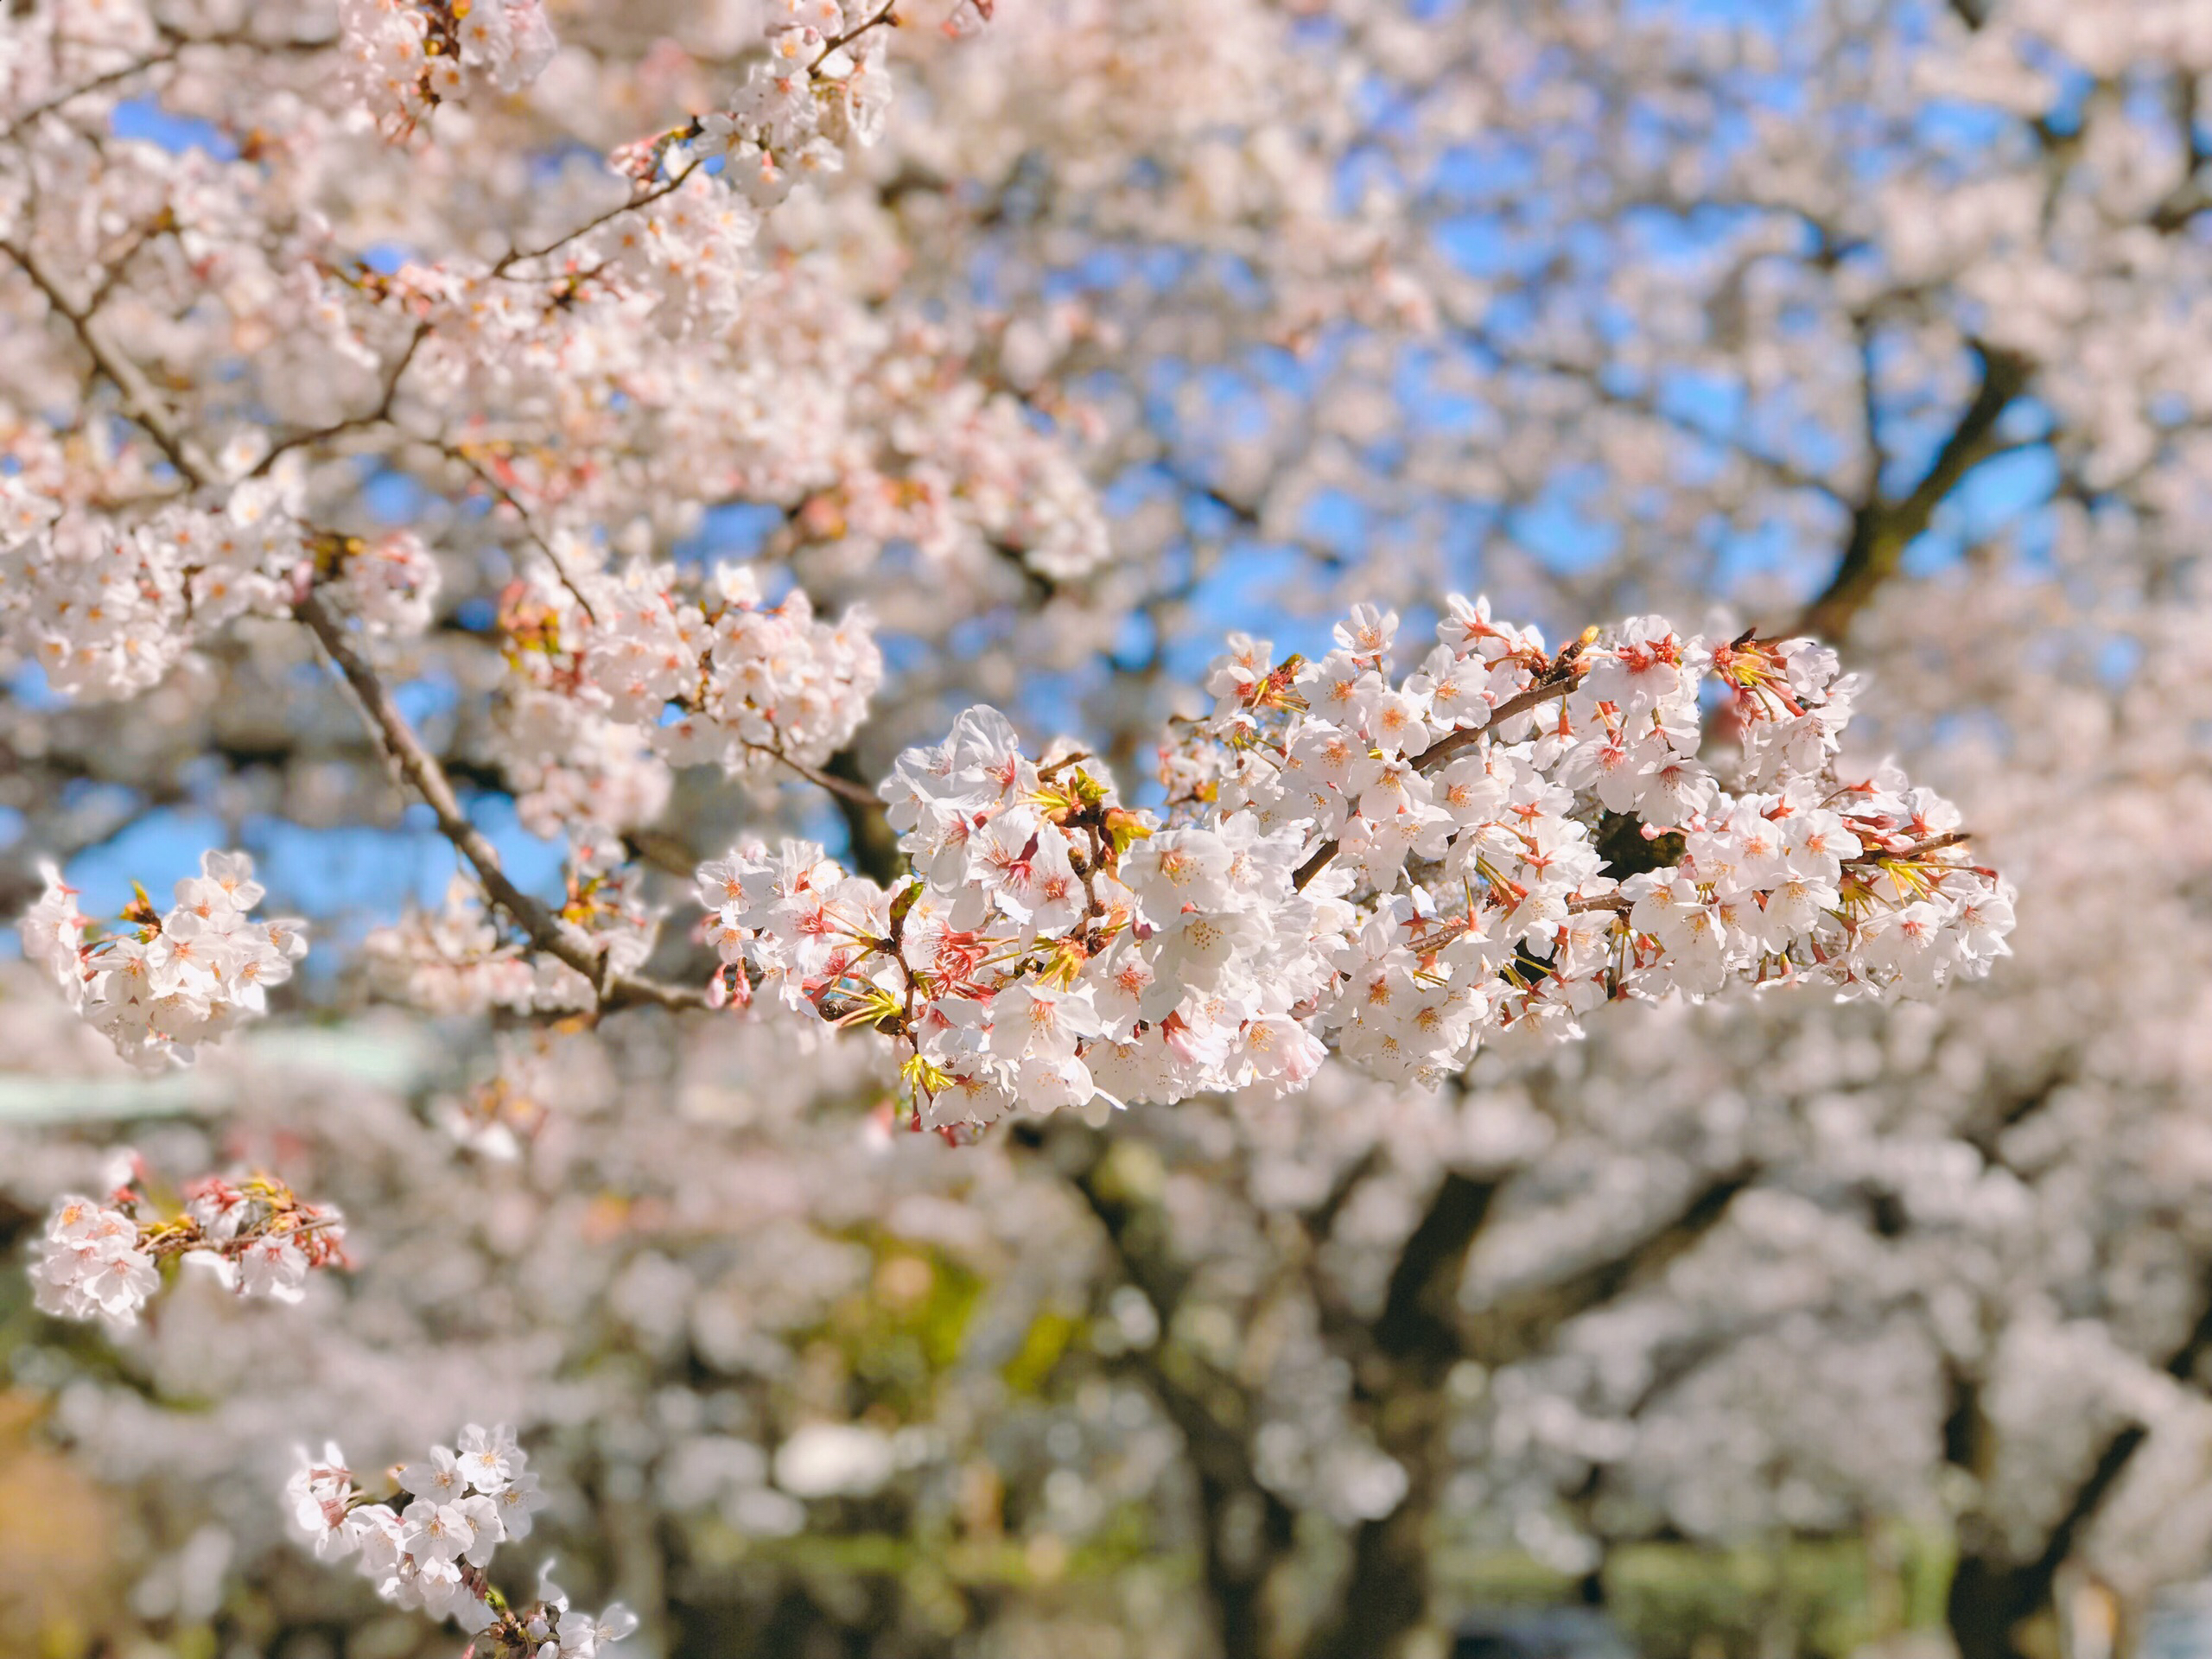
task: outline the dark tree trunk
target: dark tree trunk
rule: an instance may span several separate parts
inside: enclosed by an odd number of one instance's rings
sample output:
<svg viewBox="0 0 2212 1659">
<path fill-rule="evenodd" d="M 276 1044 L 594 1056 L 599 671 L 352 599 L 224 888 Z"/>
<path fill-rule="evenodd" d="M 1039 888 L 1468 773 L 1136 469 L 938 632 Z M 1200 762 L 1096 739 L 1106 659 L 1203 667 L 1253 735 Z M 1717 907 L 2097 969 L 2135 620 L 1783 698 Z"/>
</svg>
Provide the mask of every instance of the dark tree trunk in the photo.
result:
<svg viewBox="0 0 2212 1659">
<path fill-rule="evenodd" d="M 1465 1317 L 1458 1311 L 1458 1294 L 1470 1251 L 1497 1196 L 1498 1184 L 1449 1175 L 1402 1254 L 1382 1315 L 1372 1328 L 1370 1350 L 1356 1371 L 1377 1444 L 1405 1469 L 1409 1484 L 1403 1501 L 1386 1518 L 1362 1524 L 1354 1538 L 1351 1566 L 1336 1614 L 1306 1646 L 1306 1659 L 1391 1659 L 1428 1616 L 1433 1526 L 1448 1468 L 1449 1376 L 1455 1364 L 1469 1359 L 1494 1369 L 1539 1351 L 1567 1321 L 1617 1297 L 1690 1249 L 1716 1225 L 1755 1173 L 1746 1166 L 1716 1175 L 1661 1226 L 1615 1255 L 1579 1273 Z"/>
</svg>

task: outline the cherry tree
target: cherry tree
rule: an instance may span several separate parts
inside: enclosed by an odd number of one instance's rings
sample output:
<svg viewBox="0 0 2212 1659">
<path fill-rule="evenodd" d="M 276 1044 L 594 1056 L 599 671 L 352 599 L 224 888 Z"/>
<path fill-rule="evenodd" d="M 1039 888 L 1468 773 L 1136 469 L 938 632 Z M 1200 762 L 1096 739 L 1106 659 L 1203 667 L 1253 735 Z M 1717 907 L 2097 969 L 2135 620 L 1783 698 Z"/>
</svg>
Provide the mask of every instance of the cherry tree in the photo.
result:
<svg viewBox="0 0 2212 1659">
<path fill-rule="evenodd" d="M 116 1373 L 54 1385 L 58 1428 L 102 1474 L 176 1492 L 239 1447 L 262 1484 L 208 1512 L 258 1550 L 284 1518 L 404 1608 L 461 1618 L 484 1651 L 589 1653 L 630 1627 L 512 1576 L 535 1505 L 664 1647 L 860 1632 L 919 1650 L 1090 1611 L 1009 1593 L 1116 1557 L 1128 1521 L 1199 1562 L 1203 1613 L 1118 1605 L 1105 1623 L 1228 1653 L 1395 1651 L 1445 1616 L 1437 1545 L 1503 1539 L 1602 1589 L 1610 1544 L 1662 1531 L 1721 1540 L 1918 1510 L 1963 1515 L 1954 1628 L 1968 1653 L 2004 1653 L 2064 1561 L 2120 1526 L 2139 1445 L 2199 1433 L 2191 1249 L 2139 1254 L 2190 1191 L 2182 1108 L 2202 1058 L 2160 1037 L 2203 998 L 2174 791 L 2204 762 L 2185 620 L 2199 614 L 2178 521 L 2194 503 L 2197 39 L 2183 9 L 1834 8 L 1775 30 L 1641 8 L 1233 4 L 1205 23 L 1172 4 L 208 4 L 27 7 L 0 37 L 0 274 L 10 344 L 0 594 L 25 953 L 44 980 L 32 1063 L 81 1076 L 115 1054 L 258 1096 L 229 1147 L 179 1130 L 121 1166 L 44 1143 L 14 1154 L 43 1307 L 118 1325 Z M 268 918 L 258 876 L 312 909 L 315 883 L 216 846 L 168 906 L 73 873 L 178 813 L 452 848 L 443 902 L 394 881 L 354 917 Z M 464 1058 L 391 1089 L 276 1083 L 255 1042 L 313 1008 L 368 1006 L 395 1046 L 428 1029 Z M 944 1562 L 809 1576 L 803 1541 L 945 1546 Z M 2024 871 L 2038 957 L 1957 995 L 2006 950 L 2015 896 L 1990 860 Z M 219 1347 L 214 1427 L 161 1400 Z M 1933 618 L 1919 556 L 1986 544 Z M 2164 943 L 2154 996 L 2115 918 L 2149 913 Z M 344 1580 L 302 1570 L 272 1600 L 302 1624 Z M 541 1459 L 458 1475 L 507 1421 Z"/>
</svg>

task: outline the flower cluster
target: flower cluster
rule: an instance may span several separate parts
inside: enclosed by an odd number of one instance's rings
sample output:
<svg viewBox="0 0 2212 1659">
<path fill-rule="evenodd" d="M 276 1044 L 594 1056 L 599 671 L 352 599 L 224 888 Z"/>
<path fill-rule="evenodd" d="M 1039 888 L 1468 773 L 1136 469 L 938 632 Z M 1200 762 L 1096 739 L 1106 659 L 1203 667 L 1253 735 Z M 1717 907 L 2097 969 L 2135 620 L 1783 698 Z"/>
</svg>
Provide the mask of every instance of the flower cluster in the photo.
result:
<svg viewBox="0 0 2212 1659">
<path fill-rule="evenodd" d="M 842 169 L 845 143 L 874 144 L 882 137 L 892 99 L 892 80 L 885 61 L 894 7 L 875 0 L 770 0 L 766 62 L 754 64 L 727 110 L 711 112 L 700 122 L 700 145 L 723 158 L 722 177 L 761 208 L 781 202 L 802 176 Z"/>
<path fill-rule="evenodd" d="M 504 940 L 477 887 L 458 874 L 449 884 L 443 905 L 435 912 L 410 906 L 397 922 L 372 930 L 363 943 L 363 956 L 369 982 L 377 994 L 389 1000 L 427 1010 L 478 1014 L 494 1007 L 531 1008 L 536 1007 L 539 973 L 517 944 Z"/>
<path fill-rule="evenodd" d="M 462 95 L 472 73 L 510 93 L 535 80 L 552 58 L 557 44 L 540 0 L 343 0 L 340 9 L 341 41 L 351 91 L 388 138 L 409 137 L 438 105 Z"/>
<path fill-rule="evenodd" d="M 1483 1028 L 1524 1020 L 1572 1032 L 1578 1014 L 1606 1000 L 1807 980 L 1853 994 L 1929 993 L 1952 975 L 1984 973 L 2011 927 L 2009 887 L 1965 858 L 1955 808 L 1889 769 L 1847 780 L 1835 764 L 1859 683 L 1811 640 L 1705 642 L 1650 616 L 1585 633 L 1553 657 L 1536 632 L 1493 621 L 1486 602 L 1453 596 L 1418 672 L 1394 680 L 1389 659 L 1398 618 L 1362 608 L 1337 630 L 1337 649 L 1318 663 L 1274 663 L 1268 645 L 1239 638 L 1210 680 L 1217 709 L 1163 759 L 1172 799 L 1186 813 L 1243 810 L 1306 826 L 1320 860 L 1354 867 L 1364 919 L 1337 1000 L 1320 1012 L 1339 1047 L 1387 1076 L 1435 1076 L 1464 1065 Z M 1736 745 L 1732 794 L 1704 760 L 1707 690 Z"/>
<path fill-rule="evenodd" d="M 480 1014 L 496 1007 L 521 1012 L 562 1013 L 590 1009 L 597 1001 L 596 991 L 582 972 L 552 957 L 532 952 L 524 939 L 503 933 L 480 887 L 456 874 L 438 912 L 410 907 L 397 923 L 373 930 L 363 943 L 369 984 L 382 996 L 436 1014 Z M 645 903 L 640 871 L 617 861 L 609 851 L 577 843 L 571 846 L 563 901 L 556 918 L 605 960 L 609 973 L 634 972 L 650 954 L 664 912 Z"/>
<path fill-rule="evenodd" d="M 550 1119 L 552 1103 L 574 1100 L 578 1091 L 574 1053 L 566 1038 L 541 1024 L 499 1033 L 496 1041 L 497 1065 L 492 1075 L 474 1084 L 465 1093 L 443 1096 L 433 1103 L 436 1123 L 457 1144 L 491 1161 L 513 1162 Z"/>
<path fill-rule="evenodd" d="M 756 992 L 837 1025 L 868 1025 L 899 1043 L 925 1122 L 988 1122 L 1019 1103 L 1045 1109 L 1122 1096 L 1173 1101 L 1205 1089 L 1301 1086 L 1331 1045 L 1382 1077 L 1432 1082 L 1466 1064 L 1484 1031 L 1521 1024 L 1567 1034 L 1599 1002 L 1807 980 L 1852 995 L 1928 994 L 1953 976 L 1984 973 L 2012 926 L 2009 887 L 1965 858 L 1955 810 L 1888 769 L 1847 780 L 1834 766 L 1855 683 L 1813 642 L 1686 639 L 1657 617 L 1589 632 L 1554 656 L 1534 631 L 1493 623 L 1485 603 L 1455 598 L 1419 671 L 1398 679 L 1389 671 L 1397 616 L 1357 609 L 1324 660 L 1275 662 L 1268 645 L 1238 637 L 1211 679 L 1217 706 L 1165 753 L 1170 817 L 1129 811 L 1077 755 L 1032 763 L 1002 715 L 971 709 L 941 747 L 908 751 L 883 791 L 914 875 L 891 892 L 847 873 L 810 842 L 745 848 L 699 872 L 726 999 Z M 1707 677 L 1739 748 L 1732 795 L 1700 757 Z"/>
<path fill-rule="evenodd" d="M 637 1619 L 618 1603 L 596 1617 L 570 1608 L 567 1598 L 542 1574 L 537 1603 L 517 1609 L 491 1584 L 486 1572 L 499 1544 L 529 1537 L 536 1513 L 547 1501 L 512 1432 L 502 1425 L 488 1431 L 472 1423 L 463 1430 L 458 1450 L 434 1445 L 426 1458 L 402 1465 L 392 1472 L 399 1491 L 379 1501 L 357 1487 L 339 1447 L 327 1444 L 320 1460 L 303 1452 L 285 1491 L 296 1523 L 325 1561 L 358 1555 L 359 1568 L 387 1602 L 451 1618 L 479 1638 L 476 1649 L 519 1659 L 590 1659 L 636 1630 Z"/>
<path fill-rule="evenodd" d="M 160 1284 L 159 1261 L 179 1257 L 186 1267 L 208 1273 L 238 1295 L 298 1302 L 309 1269 L 344 1264 L 341 1218 L 334 1209 L 303 1203 L 285 1184 L 264 1173 L 238 1182 L 209 1177 L 187 1188 L 182 1210 L 166 1219 L 141 1218 L 148 1199 L 130 1184 L 117 1187 L 105 1205 L 74 1194 L 60 1199 L 51 1214 L 40 1255 L 29 1269 L 40 1311 L 71 1319 L 103 1319 L 117 1327 L 129 1327 Z"/>
<path fill-rule="evenodd" d="M 26 956 L 51 973 L 72 1007 L 112 1042 L 122 1057 L 149 1071 L 192 1061 L 197 1045 L 217 1039 L 246 1019 L 266 1014 L 268 988 L 288 980 L 308 949 L 305 923 L 293 918 L 257 918 L 248 913 L 264 895 L 248 855 L 209 851 L 202 855 L 202 874 L 176 882 L 173 909 L 159 914 L 141 889 L 112 931 L 101 930 L 78 908 L 79 891 L 66 885 L 52 866 L 42 867 L 47 888 L 19 924 Z"/>
<path fill-rule="evenodd" d="M 615 720 L 569 691 L 550 689 L 518 675 L 505 682 L 493 715 L 499 763 L 516 791 L 517 817 L 528 831 L 549 841 L 585 825 L 608 831 L 654 823 L 666 805 L 674 783 L 670 767 L 654 751 L 649 729 Z"/>
<path fill-rule="evenodd" d="M 701 578 L 685 579 L 673 568 L 633 563 L 619 578 L 598 575 L 557 582 L 550 571 L 510 591 L 501 620 L 518 691 L 505 728 L 535 810 L 574 803 L 586 822 L 616 828 L 666 799 L 667 778 L 638 747 L 642 743 L 670 766 L 718 765 L 729 772 L 762 771 L 784 761 L 803 770 L 822 765 L 857 729 L 884 671 L 866 611 L 855 609 L 834 624 L 817 620 L 803 589 L 768 605 L 751 567 L 721 563 Z M 549 696 L 574 704 L 576 713 L 559 715 L 547 705 Z"/>
<path fill-rule="evenodd" d="M 53 690 L 88 702 L 124 698 L 152 688 L 204 633 L 249 612 L 288 614 L 292 580 L 306 552 L 302 528 L 289 511 L 283 486 L 266 480 L 239 485 L 217 506 L 173 506 L 137 526 L 70 512 L 13 478 L 0 477 L 0 646 L 39 664 Z"/>
<path fill-rule="evenodd" d="M 901 1041 L 926 1125 L 990 1122 L 1021 1102 L 1046 1109 L 1134 1095 L 1176 1099 L 1206 1089 L 1303 1084 L 1323 1056 L 1300 1015 L 1332 979 L 1331 959 L 1355 918 L 1335 880 L 1295 887 L 1305 837 L 1295 826 L 1265 831 L 1252 813 L 1166 829 L 1115 804 L 1109 782 L 1073 754 L 1033 763 L 1004 716 L 982 707 L 963 713 L 944 747 L 907 751 L 884 791 L 916 876 L 893 893 L 844 872 L 810 843 L 745 847 L 700 870 L 700 899 L 715 913 L 709 931 L 724 963 L 720 994 L 749 1001 L 756 988 L 836 1024 L 868 1024 Z"/>
</svg>

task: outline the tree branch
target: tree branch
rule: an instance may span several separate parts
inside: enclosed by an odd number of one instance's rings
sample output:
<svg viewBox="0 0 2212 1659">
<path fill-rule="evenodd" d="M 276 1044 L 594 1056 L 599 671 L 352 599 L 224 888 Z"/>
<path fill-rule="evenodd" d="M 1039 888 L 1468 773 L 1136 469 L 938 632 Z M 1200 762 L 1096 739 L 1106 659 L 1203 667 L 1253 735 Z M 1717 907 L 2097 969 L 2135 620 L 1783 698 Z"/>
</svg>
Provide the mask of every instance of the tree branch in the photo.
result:
<svg viewBox="0 0 2212 1659">
<path fill-rule="evenodd" d="M 99 371 L 119 390 L 128 416 L 144 429 L 171 463 L 194 485 L 206 486 L 214 476 L 214 467 L 198 454 L 156 397 L 137 365 L 111 348 L 96 328 L 92 311 L 73 302 L 57 278 L 27 245 L 0 242 L 0 251 L 9 256 L 47 299 L 51 308 L 67 321 Z"/>
<path fill-rule="evenodd" d="M 515 265 L 544 257 L 622 215 L 650 205 L 669 195 L 682 186 L 703 163 L 695 160 L 661 183 L 642 193 L 634 193 L 628 200 L 606 211 L 547 244 L 531 250 L 512 249 L 493 266 L 491 275 L 494 277 L 505 276 Z"/>
<path fill-rule="evenodd" d="M 835 753 L 823 771 L 849 787 L 832 791 L 833 799 L 846 823 L 851 855 L 855 869 L 886 887 L 896 880 L 904 865 L 898 835 L 888 822 L 885 802 L 867 787 L 856 752 L 849 747 Z"/>
<path fill-rule="evenodd" d="M 2109 1436 L 2034 1556 L 2022 1560 L 2004 1548 L 2004 1529 L 1975 1516 L 1961 1532 L 1961 1556 L 1947 1602 L 1947 1619 L 1961 1659 L 2023 1659 L 2023 1649 L 2014 1633 L 2020 1624 L 2050 1604 L 2056 1577 L 2150 1437 L 2144 1424 L 2130 1421 Z M 1954 1376 L 1955 1405 L 1945 1427 L 1948 1459 L 1981 1477 L 1993 1449 L 1993 1431 L 1982 1408 L 1980 1385 L 1971 1376 Z M 2190 1383 L 2212 1351 L 2212 1296 L 2208 1296 L 2190 1336 L 2171 1354 L 2162 1369 L 2178 1382 Z"/>
<path fill-rule="evenodd" d="M 1969 471 L 1996 451 L 1995 429 L 2005 410 L 2026 387 L 2034 366 L 2024 356 L 1982 343 L 1975 346 L 1983 369 L 1977 390 L 1927 473 L 1905 497 L 1892 503 L 1880 499 L 1878 467 L 1868 484 L 1868 498 L 1854 512 L 1851 535 L 1840 564 L 1825 588 L 1793 625 L 1790 631 L 1840 640 L 1854 618 L 1898 568 L 1908 548 L 1928 527 L 1936 511 Z"/>
<path fill-rule="evenodd" d="M 293 450 L 390 420 L 401 381 L 435 326 L 427 318 L 417 322 L 399 357 L 386 373 L 378 404 L 366 412 L 317 428 L 296 433 L 276 442 L 252 470 L 257 477 L 268 472 L 283 455 Z"/>
<path fill-rule="evenodd" d="M 1350 1575 L 1335 1616 L 1318 1630 L 1306 1649 L 1306 1659 L 1366 1659 L 1395 1652 L 1427 1616 L 1432 1520 L 1447 1474 L 1450 1408 L 1446 1388 L 1452 1368 L 1468 1359 L 1494 1369 L 1532 1355 L 1566 1323 L 1647 1281 L 1704 1238 L 1755 1174 L 1748 1165 L 1713 1178 L 1667 1223 L 1614 1255 L 1560 1281 L 1523 1293 L 1468 1319 L 1459 1312 L 1459 1293 L 1470 1250 L 1492 1210 L 1501 1183 L 1447 1174 L 1394 1266 L 1382 1313 L 1369 1334 L 1370 1349 L 1353 1361 L 1356 1389 L 1366 1403 L 1376 1442 L 1407 1473 L 1407 1493 L 1391 1514 L 1361 1524 L 1354 1539 Z"/>
<path fill-rule="evenodd" d="M 1565 359 L 1520 355 L 1479 327 L 1462 329 L 1462 334 L 1504 368 L 1570 380 L 1585 386 L 1602 405 L 1654 420 L 1691 439 L 1737 455 L 1785 488 L 1817 493 L 1840 502 L 1843 498 L 1836 485 L 1786 459 L 1713 429 L 1688 416 L 1666 408 L 1656 396 L 1619 391 L 1605 384 L 1603 366 L 1581 365 Z"/>
<path fill-rule="evenodd" d="M 0 128 L 0 142 L 10 141 L 27 126 L 75 100 L 108 88 L 175 60 L 181 43 L 174 41 L 162 50 L 118 67 L 71 89 L 52 96 L 19 115 L 4 128 Z"/>
<path fill-rule="evenodd" d="M 487 894 L 529 937 L 535 946 L 581 973 L 594 988 L 601 1011 L 646 1002 L 673 1009 L 706 1007 L 706 992 L 611 970 L 603 953 L 581 931 L 515 884 L 503 871 L 496 848 L 467 816 L 438 760 L 423 743 L 379 677 L 320 593 L 310 593 L 296 608 L 342 675 L 393 769 L 430 807 L 441 832 L 471 864 Z"/>
<path fill-rule="evenodd" d="M 1505 1298 L 1473 1316 L 1467 1327 L 1466 1353 L 1491 1368 L 1517 1362 L 1538 1351 L 1563 1325 L 1615 1300 L 1638 1283 L 1647 1282 L 1702 1241 L 1724 1217 L 1732 1203 L 1758 1177 L 1759 1166 L 1746 1162 L 1712 1176 L 1689 1197 L 1684 1206 L 1656 1230 L 1640 1236 L 1623 1249 L 1565 1278 Z"/>
<path fill-rule="evenodd" d="M 842 810 L 848 807 L 880 812 L 884 804 L 864 785 L 799 760 L 777 747 L 749 744 L 745 746 L 753 752 L 766 755 L 805 781 L 814 784 L 836 798 Z"/>
</svg>

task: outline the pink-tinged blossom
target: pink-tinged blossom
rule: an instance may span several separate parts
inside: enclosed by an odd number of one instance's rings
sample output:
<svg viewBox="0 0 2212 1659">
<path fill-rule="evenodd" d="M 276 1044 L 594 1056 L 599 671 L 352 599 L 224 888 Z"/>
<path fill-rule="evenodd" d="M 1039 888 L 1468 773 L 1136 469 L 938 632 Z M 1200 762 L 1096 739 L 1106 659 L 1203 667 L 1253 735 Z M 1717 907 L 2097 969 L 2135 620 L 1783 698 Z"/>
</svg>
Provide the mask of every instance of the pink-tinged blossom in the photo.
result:
<svg viewBox="0 0 2212 1659">
<path fill-rule="evenodd" d="M 1522 1023 L 1563 1035 L 1606 1001 L 1717 995 L 1732 984 L 1805 981 L 1856 995 L 1929 995 L 1999 955 L 2011 909 L 2003 881 L 1967 861 L 1949 804 L 1890 774 L 1846 786 L 1831 768 L 1855 686 L 1810 642 L 1738 640 L 1719 649 L 1643 616 L 1548 657 L 1535 633 L 1491 623 L 1486 602 L 1453 597 L 1420 673 L 1390 678 L 1396 616 L 1363 607 L 1337 629 L 1338 651 L 1318 664 L 1273 664 L 1264 645 L 1240 635 L 1210 677 L 1215 714 L 1185 728 L 1163 762 L 1173 804 L 1166 819 L 1118 805 L 1110 783 L 1077 757 L 1033 763 L 1003 715 L 969 709 L 943 746 L 908 750 L 881 791 L 915 874 L 889 890 L 846 874 L 812 844 L 744 848 L 698 873 L 726 1000 L 772 982 L 782 1004 L 840 1027 L 868 1026 L 893 1039 L 925 1125 L 988 1122 L 1020 1104 L 1042 1110 L 1252 1086 L 1296 1089 L 1313 1077 L 1325 1042 L 1381 1077 L 1433 1082 L 1464 1067 L 1485 1033 Z M 1712 677 L 1742 734 L 1741 793 L 1729 792 L 1700 752 L 1700 698 Z M 1483 720 L 1433 712 L 1435 688 L 1480 677 Z M 1651 848 L 1649 869 L 1614 876 L 1600 835 Z"/>
<path fill-rule="evenodd" d="M 447 1618 L 516 1659 L 535 1659 L 548 1648 L 591 1659 L 635 1631 L 638 1620 L 618 1603 L 595 1617 L 575 1610 L 544 1575 L 534 1603 L 509 1603 L 493 1592 L 487 1571 L 500 1544 L 528 1536 L 533 1513 L 545 1502 L 509 1428 L 471 1426 L 461 1435 L 461 1452 L 438 1445 L 397 1471 L 400 1491 L 379 1502 L 359 1487 L 334 1444 L 316 1460 L 304 1453 L 285 1491 L 296 1525 L 321 1560 L 355 1556 L 358 1569 L 386 1602 Z"/>
<path fill-rule="evenodd" d="M 342 1218 L 329 1206 L 307 1204 L 271 1176 L 254 1175 L 236 1182 L 212 1177 L 189 1184 L 182 1211 L 161 1219 L 149 1216 L 148 1201 L 130 1185 L 118 1187 L 105 1205 L 79 1196 L 63 1197 L 52 1210 L 40 1255 L 29 1269 L 41 1312 L 74 1320 L 100 1318 L 118 1327 L 129 1327 L 160 1287 L 159 1260 L 177 1258 L 187 1268 L 207 1272 L 227 1292 L 286 1302 L 301 1301 L 309 1269 L 343 1263 Z"/>
<path fill-rule="evenodd" d="M 201 875 L 179 880 L 170 911 L 159 914 L 142 898 L 106 933 L 96 935 L 77 904 L 79 894 L 44 866 L 45 890 L 19 925 L 26 956 L 46 969 L 72 1007 L 111 1040 L 123 1058 L 149 1071 L 192 1062 L 196 1047 L 266 1012 L 268 988 L 287 982 L 307 950 L 304 923 L 290 918 L 267 920 L 247 914 L 264 895 L 245 854 L 204 854 Z"/>
<path fill-rule="evenodd" d="M 558 47 L 540 0 L 478 0 L 472 5 L 451 0 L 344 0 L 338 11 L 350 91 L 389 138 L 409 138 L 442 103 L 464 96 L 476 79 L 499 92 L 512 92 L 537 78 Z"/>
<path fill-rule="evenodd" d="M 93 517 L 40 493 L 20 477 L 0 477 L 0 646 L 39 664 L 54 690 L 86 703 L 130 697 L 159 684 L 196 645 L 241 615 L 289 615 L 291 576 L 306 552 L 295 491 L 275 480 L 254 480 L 190 505 L 172 505 L 135 524 Z"/>
</svg>

